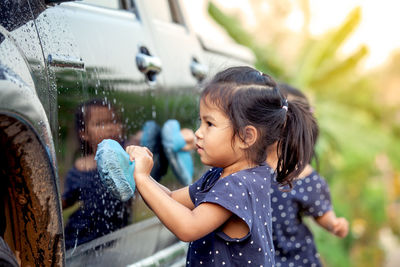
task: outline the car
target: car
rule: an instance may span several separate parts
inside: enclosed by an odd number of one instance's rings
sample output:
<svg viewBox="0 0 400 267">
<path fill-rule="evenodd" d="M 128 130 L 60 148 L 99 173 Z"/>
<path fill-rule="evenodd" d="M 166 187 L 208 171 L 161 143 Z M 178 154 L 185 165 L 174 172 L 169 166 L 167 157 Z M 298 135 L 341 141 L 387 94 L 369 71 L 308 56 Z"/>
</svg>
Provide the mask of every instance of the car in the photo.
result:
<svg viewBox="0 0 400 267">
<path fill-rule="evenodd" d="M 94 152 L 80 141 L 88 139 L 89 132 L 76 130 L 75 117 L 83 103 L 102 101 L 111 112 L 112 122 L 111 131 L 121 130 L 118 135 L 123 143 L 135 142 L 137 135 L 147 121 L 154 121 L 161 126 L 169 119 L 179 120 L 181 127 L 196 129 L 198 96 L 200 83 L 222 68 L 234 65 L 254 65 L 254 56 L 249 50 L 232 42 L 218 43 L 197 34 L 185 8 L 187 2 L 175 0 L 96 0 L 72 1 L 37 0 L 4 0 L 0 6 L 0 152 L 1 185 L 0 234 L 23 266 L 33 265 L 38 266 L 143 266 L 150 264 L 184 264 L 186 245 L 167 230 L 145 205 L 137 193 L 129 202 L 129 222 L 91 240 L 66 248 L 66 234 L 64 229 L 68 224 L 68 218 L 81 207 L 79 201 L 66 210 L 62 205 L 67 186 L 65 179 L 71 169 L 75 168 L 79 158 L 83 168 L 89 168 L 88 157 Z M 160 182 L 172 189 L 182 187 L 169 168 Z M 195 178 L 205 169 L 193 154 Z M 89 217 L 94 225 L 104 218 Z M 104 128 L 104 124 L 98 123 L 95 127 Z"/>
</svg>

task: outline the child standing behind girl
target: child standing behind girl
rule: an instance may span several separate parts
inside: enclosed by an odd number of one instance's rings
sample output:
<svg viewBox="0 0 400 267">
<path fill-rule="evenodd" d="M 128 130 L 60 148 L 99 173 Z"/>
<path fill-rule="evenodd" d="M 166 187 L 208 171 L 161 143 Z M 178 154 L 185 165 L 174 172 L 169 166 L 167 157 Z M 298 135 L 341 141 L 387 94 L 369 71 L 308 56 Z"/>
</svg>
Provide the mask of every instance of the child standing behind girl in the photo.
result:
<svg viewBox="0 0 400 267">
<path fill-rule="evenodd" d="M 138 190 L 147 204 L 170 231 L 183 241 L 190 242 L 187 258 L 187 266 L 272 266 L 274 262 L 269 190 L 274 172 L 265 162 L 267 148 L 279 142 L 279 153 L 277 174 L 279 182 L 286 184 L 299 175 L 312 156 L 312 136 L 309 127 L 314 121 L 312 115 L 299 103 L 290 103 L 282 97 L 276 84 L 269 76 L 248 67 L 233 67 L 219 73 L 205 86 L 200 99 L 200 126 L 195 134 L 197 138 L 197 151 L 203 164 L 213 166 L 200 179 L 190 186 L 172 192 L 154 181 L 149 175 L 153 164 L 151 152 L 145 148 L 131 145 L 126 149 L 135 164 L 134 178 Z"/>
<path fill-rule="evenodd" d="M 281 187 L 277 184 L 272 184 L 271 191 L 271 195 L 273 235 L 273 240 L 275 248 L 275 261 L 277 267 L 290 266 L 321 266 L 321 265 L 312 234 L 308 228 L 303 222 L 302 216 L 312 216 L 319 225 L 336 236 L 341 237 L 345 237 L 348 232 L 348 221 L 344 218 L 337 218 L 332 208 L 331 200 L 328 186 L 325 180 L 308 164 L 304 170 L 294 182 L 294 188 L 287 192 L 283 191 Z M 302 92 L 285 84 L 281 84 L 280 88 L 283 94 L 287 95 L 288 99 L 296 99 L 302 102 L 309 107 L 308 100 Z M 315 143 L 318 136 L 318 125 L 315 123 L 312 128 Z M 274 156 L 266 161 L 273 166 Z M 283 187 L 283 189 L 289 189 L 289 187 Z"/>
</svg>

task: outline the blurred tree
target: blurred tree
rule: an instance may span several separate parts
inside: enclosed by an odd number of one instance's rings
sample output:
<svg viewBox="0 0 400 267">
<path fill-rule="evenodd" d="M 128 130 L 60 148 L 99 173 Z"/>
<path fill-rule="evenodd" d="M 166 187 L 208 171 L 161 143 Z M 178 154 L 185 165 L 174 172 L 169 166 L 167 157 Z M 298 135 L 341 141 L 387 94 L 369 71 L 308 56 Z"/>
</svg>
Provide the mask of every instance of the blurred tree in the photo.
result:
<svg viewBox="0 0 400 267">
<path fill-rule="evenodd" d="M 213 19 L 223 26 L 235 41 L 252 49 L 256 57 L 256 67 L 262 71 L 270 74 L 278 80 L 284 81 L 305 91 L 315 105 L 321 132 L 317 147 L 320 164 L 320 171 L 327 179 L 330 185 L 335 210 L 339 216 L 346 216 L 351 224 L 351 233 L 346 239 L 340 240 L 312 225 L 318 246 L 326 266 L 379 266 L 383 264 L 384 253 L 378 243 L 380 228 L 387 226 L 387 189 L 399 178 L 400 160 L 400 111 L 396 124 L 391 118 L 396 107 L 386 105 L 382 96 L 386 95 L 382 87 L 382 74 L 360 72 L 358 66 L 368 53 L 367 45 L 361 45 L 357 50 L 347 57 L 340 56 L 339 49 L 358 26 L 361 19 L 361 8 L 358 7 L 351 11 L 343 23 L 317 39 L 311 36 L 309 32 L 310 13 L 308 0 L 288 1 L 277 0 L 271 1 L 249 0 L 252 6 L 256 23 L 248 30 L 237 14 L 226 14 L 210 1 L 208 10 Z M 303 25 L 300 33 L 293 33 L 283 26 L 295 4 L 302 13 Z M 383 171 L 378 158 L 383 156 L 388 158 L 388 163 L 394 171 L 388 172 Z M 398 81 L 399 65 L 392 63 L 393 80 Z M 399 55 L 393 61 L 400 62 Z"/>
</svg>

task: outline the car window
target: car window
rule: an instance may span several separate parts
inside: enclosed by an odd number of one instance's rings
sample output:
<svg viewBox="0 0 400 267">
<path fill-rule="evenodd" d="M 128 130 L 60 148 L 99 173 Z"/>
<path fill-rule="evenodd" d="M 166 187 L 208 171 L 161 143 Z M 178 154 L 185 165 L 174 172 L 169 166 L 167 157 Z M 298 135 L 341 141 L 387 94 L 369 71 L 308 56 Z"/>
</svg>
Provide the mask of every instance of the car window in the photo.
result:
<svg viewBox="0 0 400 267">
<path fill-rule="evenodd" d="M 170 10 L 172 19 L 173 22 L 178 24 L 185 25 L 185 23 L 183 15 L 179 5 L 177 1 L 178 0 L 168 0 Z"/>
<path fill-rule="evenodd" d="M 170 10 L 168 1 L 166 0 L 149 0 L 149 2 L 148 2 L 152 7 L 153 8 L 149 11 L 152 13 L 152 18 L 158 20 L 160 20 L 166 22 L 172 22 L 172 18 Z"/>
<path fill-rule="evenodd" d="M 184 22 L 182 14 L 179 8 L 179 6 L 176 0 L 148 0 L 148 2 L 152 8 L 151 8 L 150 12 L 152 13 L 151 16 L 153 19 L 160 20 L 160 21 L 174 23 L 184 25 Z"/>
<path fill-rule="evenodd" d="M 58 128 L 56 146 L 64 220 L 64 238 L 67 255 L 75 254 L 66 260 L 71 264 L 77 261 L 77 248 L 92 248 L 100 238 L 109 238 L 113 240 L 120 240 L 122 236 L 117 232 L 124 229 L 123 237 L 131 240 L 130 251 L 139 253 L 143 247 L 150 253 L 163 245 L 154 244 L 170 244 L 177 239 L 170 234 L 158 234 L 160 227 L 156 220 L 146 221 L 155 216 L 146 206 L 138 194 L 127 201 L 121 201 L 111 194 L 100 178 L 94 157 L 99 143 L 105 139 L 112 139 L 124 147 L 130 144 L 139 145 L 145 141 L 140 135 L 147 137 L 155 136 L 157 150 L 161 150 L 161 140 L 158 131 L 168 119 L 180 120 L 182 127 L 194 128 L 190 124 L 194 119 L 196 99 L 189 98 L 178 91 L 172 93 L 163 91 L 164 79 L 157 72 L 158 56 L 150 33 L 145 24 L 141 23 L 132 12 L 105 8 L 76 2 L 63 4 L 47 10 L 37 21 L 39 31 L 42 35 L 43 51 L 47 58 L 51 55 L 52 60 L 49 69 L 52 75 L 51 84 L 57 91 L 57 104 L 53 105 L 58 115 Z M 175 177 L 166 157 L 160 153 L 160 159 L 155 165 L 153 177 L 170 188 L 182 187 L 179 180 Z M 153 226 L 145 231 L 138 228 L 142 221 L 146 224 L 151 222 Z M 139 235 L 145 235 L 146 243 L 134 243 Z M 115 266 L 113 262 L 109 263 L 102 262 L 101 266 Z M 131 263 L 137 259 L 134 254 L 129 257 Z M 124 241 L 116 241 L 114 246 L 123 245 Z M 151 70 L 143 72 L 151 62 Z M 82 251 L 82 257 L 89 257 Z M 136 60 L 141 58 L 142 64 Z"/>
</svg>

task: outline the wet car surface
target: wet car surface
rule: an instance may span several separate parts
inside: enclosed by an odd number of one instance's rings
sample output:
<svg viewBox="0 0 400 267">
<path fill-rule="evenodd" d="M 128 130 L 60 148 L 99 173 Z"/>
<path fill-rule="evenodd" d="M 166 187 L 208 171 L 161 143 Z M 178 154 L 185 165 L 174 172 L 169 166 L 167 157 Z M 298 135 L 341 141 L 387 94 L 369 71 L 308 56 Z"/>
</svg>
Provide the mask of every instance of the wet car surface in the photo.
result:
<svg viewBox="0 0 400 267">
<path fill-rule="evenodd" d="M 114 203 L 101 186 L 97 186 L 95 168 L 92 164 L 93 145 L 105 138 L 117 139 L 123 145 L 138 143 L 138 134 L 147 121 L 154 121 L 161 127 L 169 119 L 177 119 L 183 128 L 196 129 L 199 82 L 220 68 L 236 64 L 252 64 L 252 55 L 239 49 L 237 54 L 220 53 L 223 49 L 208 49 L 192 29 L 181 1 L 136 1 L 126 0 L 69 2 L 33 0 L 19 1 L 5 0 L 0 9 L 0 136 L 2 219 L 1 235 L 13 252 L 18 254 L 22 265 L 69 266 L 119 266 L 132 264 L 174 245 L 179 254 L 175 258 L 165 255 L 172 262 L 184 254 L 185 247 L 165 228 L 145 205 L 138 194 L 127 203 Z M 78 238 L 72 240 L 72 246 L 66 246 L 68 237 L 66 230 L 75 214 L 77 224 L 87 220 L 93 222 L 91 239 L 78 242 Z M 182 186 L 169 167 L 160 182 L 173 190 Z M 96 117 L 87 110 L 81 104 L 97 102 L 105 108 L 105 115 Z M 67 180 L 73 170 L 83 173 L 94 171 L 92 176 L 75 176 L 75 180 Z M 195 177 L 204 170 L 194 153 Z M 114 215 L 121 216 L 123 222 L 116 227 L 113 220 L 106 221 Z M 84 120 L 76 120 L 79 113 L 83 114 Z M 118 213 L 124 206 L 124 212 Z"/>
</svg>

